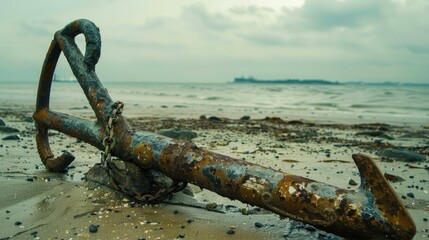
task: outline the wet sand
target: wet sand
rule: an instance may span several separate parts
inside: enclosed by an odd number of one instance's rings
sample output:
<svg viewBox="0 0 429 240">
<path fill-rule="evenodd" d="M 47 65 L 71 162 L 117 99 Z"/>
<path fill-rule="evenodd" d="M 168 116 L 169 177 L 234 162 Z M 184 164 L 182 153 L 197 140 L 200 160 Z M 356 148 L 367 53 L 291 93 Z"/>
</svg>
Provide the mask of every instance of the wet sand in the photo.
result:
<svg viewBox="0 0 429 240">
<path fill-rule="evenodd" d="M 61 150 L 68 150 L 77 157 L 65 175 L 47 172 L 38 156 L 34 137 L 35 131 L 34 124 L 30 118 L 32 111 L 30 105 L 0 108 L 0 118 L 10 127 L 18 129 L 20 133 L 0 132 L 0 139 L 12 135 L 19 134 L 21 140 L 0 140 L 0 190 L 0 239 L 192 239 L 340 239 L 335 236 L 278 216 L 267 211 L 221 197 L 216 194 L 193 186 L 194 198 L 181 193 L 175 194 L 168 204 L 141 205 L 105 189 L 89 190 L 82 179 L 87 171 L 100 160 L 100 150 L 52 130 L 50 139 L 51 147 L 57 156 Z M 150 117 L 148 112 L 141 118 L 136 111 L 124 112 L 124 116 L 131 116 L 130 122 L 136 129 L 156 132 L 162 129 L 174 128 L 191 129 L 198 134 L 193 140 L 200 147 L 258 164 L 313 179 L 343 188 L 355 189 L 359 186 L 351 184 L 351 180 L 359 183 L 358 171 L 351 158 L 352 153 L 364 153 L 373 156 L 382 172 L 401 177 L 403 181 L 391 183 L 409 210 L 417 226 L 416 239 L 427 239 L 429 235 L 429 203 L 428 162 L 387 161 L 376 154 L 380 149 L 401 147 L 425 156 L 429 156 L 429 130 L 424 126 L 398 126 L 383 124 L 352 124 L 324 123 L 304 120 L 288 121 L 272 116 L 265 118 L 241 120 L 234 116 L 227 118 L 223 115 L 219 121 L 201 120 L 195 115 L 176 116 L 179 110 L 160 106 L 152 108 L 155 113 L 159 110 L 176 112 L 174 119 L 163 116 Z M 77 116 L 92 118 L 91 110 L 83 108 L 72 108 L 68 106 L 60 111 Z M 231 205 L 231 209 L 218 212 L 203 209 L 207 203 Z M 99 226 L 97 233 L 91 233 L 88 228 L 92 224 Z M 234 234 L 228 234 L 228 230 L 234 230 Z"/>
</svg>

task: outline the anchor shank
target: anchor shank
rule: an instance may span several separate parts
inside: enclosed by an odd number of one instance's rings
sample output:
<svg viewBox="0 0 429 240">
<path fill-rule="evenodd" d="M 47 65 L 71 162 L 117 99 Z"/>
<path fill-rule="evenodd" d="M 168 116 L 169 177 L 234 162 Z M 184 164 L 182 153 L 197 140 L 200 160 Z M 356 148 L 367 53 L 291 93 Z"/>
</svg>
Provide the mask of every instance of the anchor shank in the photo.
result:
<svg viewBox="0 0 429 240">
<path fill-rule="evenodd" d="M 363 184 L 357 191 L 343 189 L 295 175 L 282 172 L 220 154 L 198 148 L 195 144 L 154 135 L 148 135 L 144 132 L 139 132 L 135 134 L 134 153 L 141 153 L 134 156 L 134 161 L 141 163 L 151 159 L 153 168 L 162 172 L 174 180 L 189 182 L 210 190 L 231 199 L 236 199 L 246 203 L 268 209 L 283 216 L 311 224 L 325 230 L 345 236 L 368 238 L 379 237 L 388 237 L 394 239 L 411 239 L 415 232 L 414 223 L 399 200 L 395 195 L 387 195 L 383 193 L 393 191 L 382 175 L 365 176 L 367 181 L 372 181 L 375 177 L 379 182 L 384 184 L 382 189 L 372 190 Z M 373 161 L 367 156 L 359 154 L 353 157 L 359 159 L 364 159 L 365 163 L 357 166 L 361 169 L 378 169 Z M 389 206 L 394 202 L 396 210 Z M 137 150 L 144 145 L 145 151 Z M 402 222 L 398 224 L 397 218 Z"/>
</svg>

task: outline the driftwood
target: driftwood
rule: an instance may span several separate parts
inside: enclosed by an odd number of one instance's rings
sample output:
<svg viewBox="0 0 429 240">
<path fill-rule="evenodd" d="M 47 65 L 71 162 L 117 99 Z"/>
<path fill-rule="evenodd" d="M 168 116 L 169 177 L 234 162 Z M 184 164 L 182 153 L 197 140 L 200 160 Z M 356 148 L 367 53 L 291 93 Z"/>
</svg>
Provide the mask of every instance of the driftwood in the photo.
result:
<svg viewBox="0 0 429 240">
<path fill-rule="evenodd" d="M 149 202 L 174 191 L 182 189 L 188 182 L 213 191 L 223 196 L 267 209 L 286 217 L 313 225 L 319 228 L 345 237 L 362 238 L 412 239 L 416 230 L 415 225 L 409 214 L 372 159 L 366 155 L 356 154 L 352 156 L 359 170 L 361 178 L 360 187 L 356 190 L 341 189 L 334 186 L 299 176 L 278 171 L 199 148 L 194 143 L 172 139 L 148 132 L 134 132 L 122 114 L 123 104 L 112 100 L 95 73 L 95 66 L 100 56 L 101 48 L 101 39 L 98 28 L 90 21 L 82 19 L 72 22 L 56 33 L 47 53 L 40 78 L 36 109 L 33 117 L 36 123 L 37 131 L 36 139 L 40 156 L 46 168 L 52 171 L 61 171 L 73 161 L 74 157 L 66 151 L 60 157 L 55 158 L 49 146 L 48 129 L 54 129 L 86 142 L 104 151 L 102 164 L 110 171 L 115 167 L 126 168 L 126 164 L 114 164 L 111 158 L 115 156 L 127 162 L 131 162 L 148 173 L 148 169 L 160 172 L 171 178 L 173 184 L 166 190 L 161 190 L 151 194 L 150 183 L 161 184 L 149 174 L 147 176 L 147 182 L 142 184 L 149 193 L 138 197 Z M 97 118 L 94 122 L 49 110 L 50 92 L 54 70 L 61 52 L 65 55 Z M 86 52 L 83 56 L 73 39 L 82 32 L 86 40 Z M 122 176 L 115 176 L 115 185 L 129 186 L 130 182 L 121 182 Z"/>
</svg>

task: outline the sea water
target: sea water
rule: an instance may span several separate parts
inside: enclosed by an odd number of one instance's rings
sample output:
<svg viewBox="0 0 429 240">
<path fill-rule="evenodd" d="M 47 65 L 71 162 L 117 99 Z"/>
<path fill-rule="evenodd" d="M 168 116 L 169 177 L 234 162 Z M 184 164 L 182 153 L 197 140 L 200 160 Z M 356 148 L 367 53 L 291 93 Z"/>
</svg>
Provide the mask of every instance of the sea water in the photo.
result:
<svg viewBox="0 0 429 240">
<path fill-rule="evenodd" d="M 400 125 L 411 125 L 416 126 L 429 124 L 429 86 L 375 86 L 363 85 L 359 86 L 341 85 L 269 84 L 202 83 L 167 83 L 123 82 L 118 81 L 103 83 L 114 100 L 119 100 L 125 103 L 126 107 L 132 107 L 136 115 L 148 115 L 198 118 L 201 115 L 225 117 L 239 117 L 247 115 L 253 118 L 263 118 L 267 116 L 274 116 L 289 120 L 303 119 L 313 121 L 345 123 L 370 123 L 379 122 Z M 35 101 L 37 89 L 37 82 L 0 82 L 0 109 L 18 107 L 22 104 Z M 86 105 L 86 100 L 78 83 L 53 83 L 51 103 L 64 104 L 71 107 Z"/>
</svg>

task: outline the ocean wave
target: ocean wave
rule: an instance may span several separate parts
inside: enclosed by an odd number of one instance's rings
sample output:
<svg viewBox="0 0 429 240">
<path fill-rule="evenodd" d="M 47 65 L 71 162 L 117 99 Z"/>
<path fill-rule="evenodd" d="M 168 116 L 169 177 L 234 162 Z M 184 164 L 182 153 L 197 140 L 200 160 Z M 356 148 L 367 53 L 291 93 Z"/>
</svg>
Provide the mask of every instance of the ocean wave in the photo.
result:
<svg viewBox="0 0 429 240">
<path fill-rule="evenodd" d="M 349 107 L 353 108 L 362 109 L 393 109 L 410 110 L 425 111 L 429 111 L 429 107 L 421 107 L 409 106 L 387 105 L 378 105 L 360 104 L 353 104 Z"/>
<path fill-rule="evenodd" d="M 334 103 L 314 103 L 310 105 L 313 105 L 311 106 L 325 107 L 338 108 L 338 104 Z"/>
<path fill-rule="evenodd" d="M 224 99 L 221 97 L 215 96 L 211 96 L 209 97 L 205 97 L 201 99 L 205 100 L 212 101 Z"/>
</svg>

